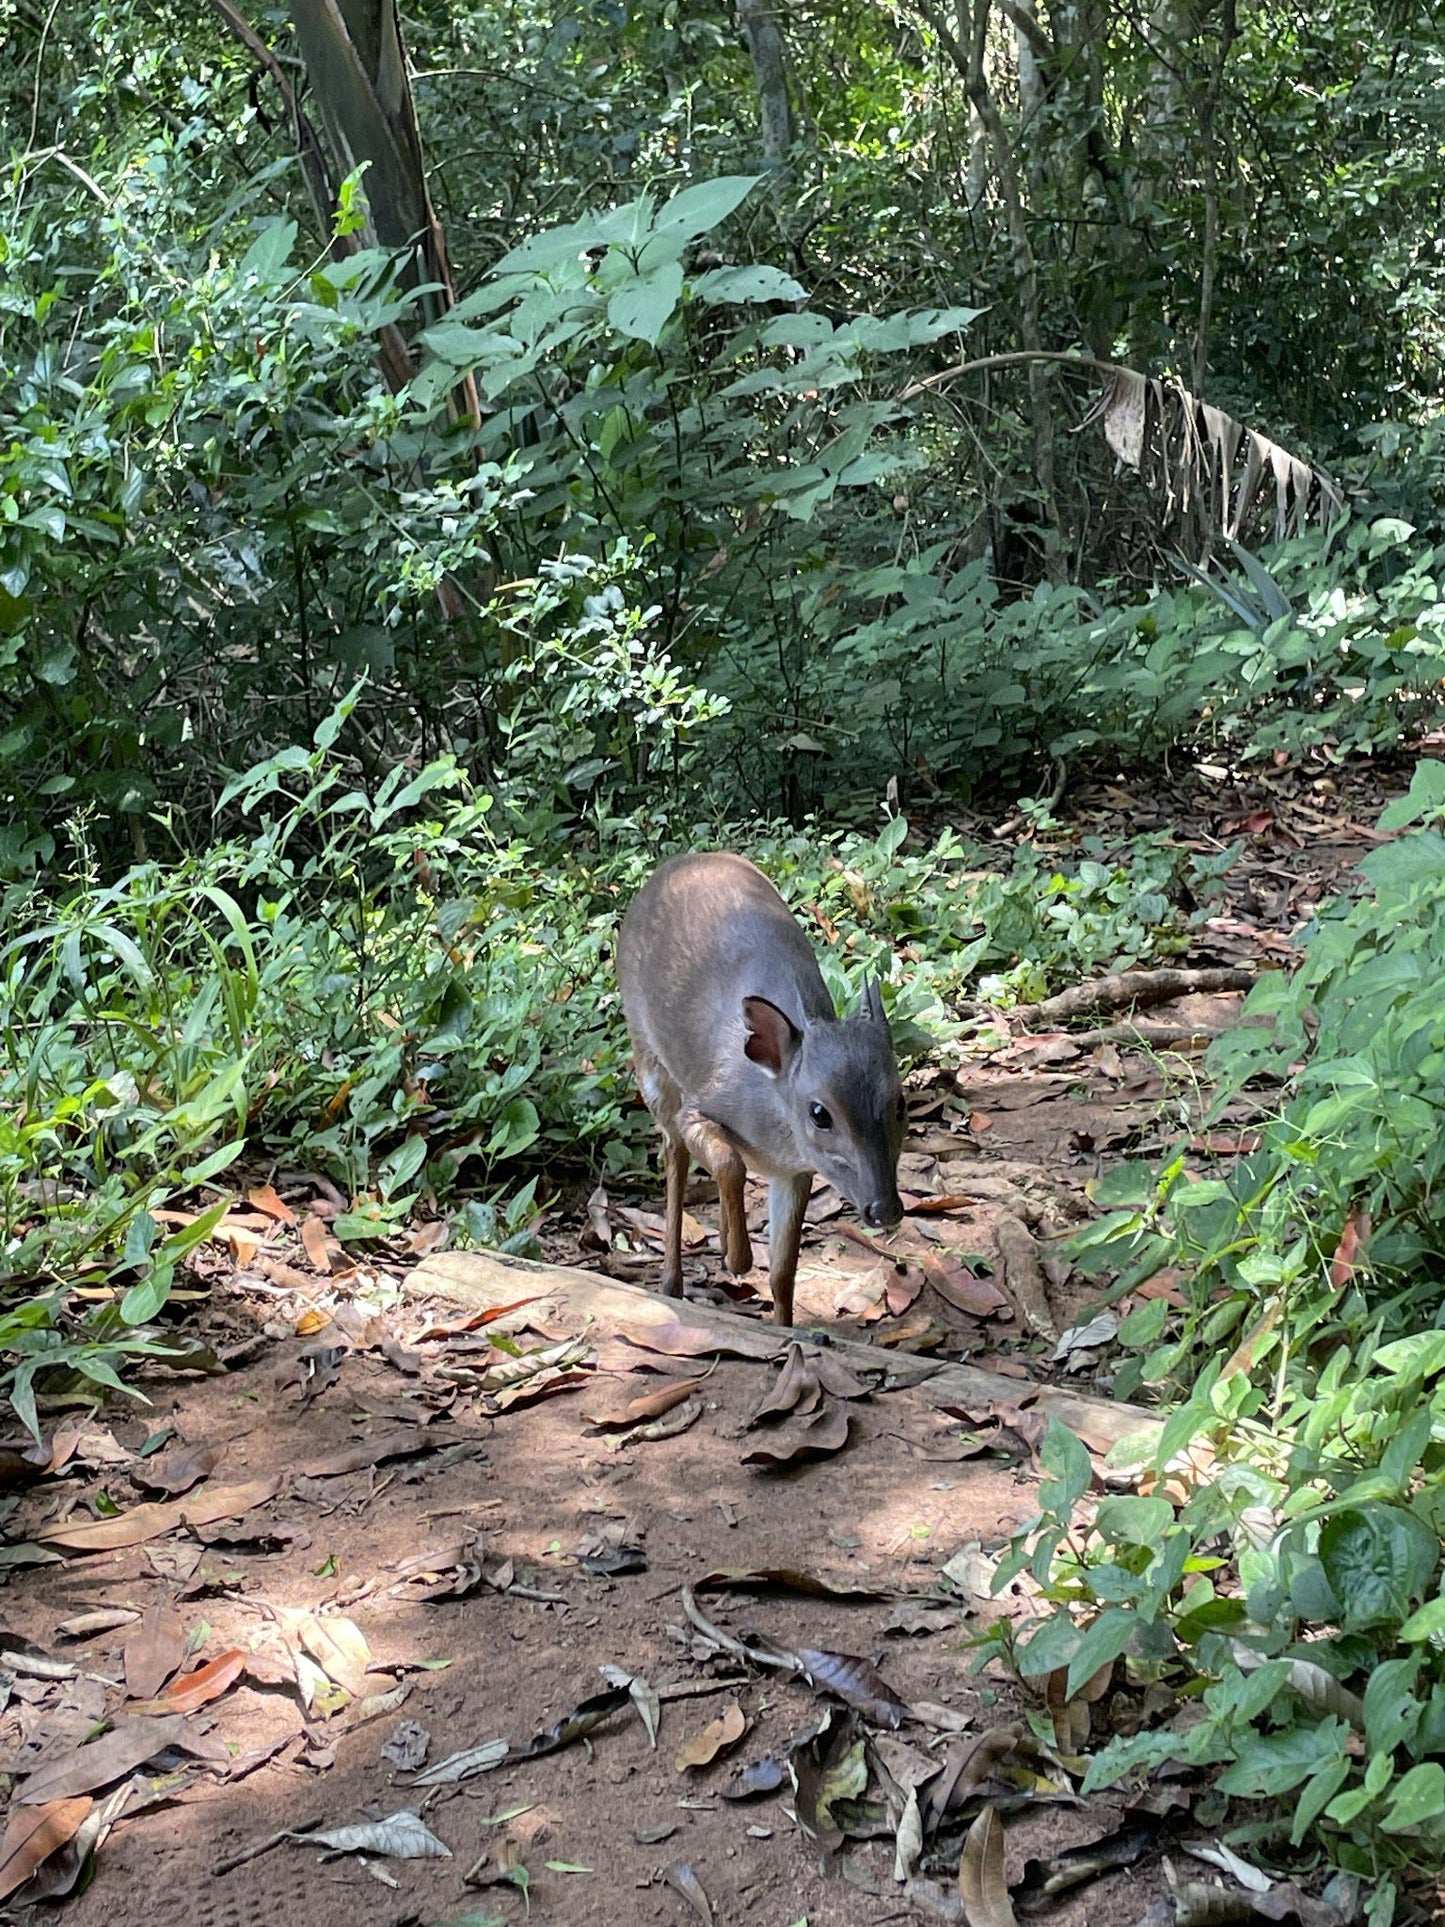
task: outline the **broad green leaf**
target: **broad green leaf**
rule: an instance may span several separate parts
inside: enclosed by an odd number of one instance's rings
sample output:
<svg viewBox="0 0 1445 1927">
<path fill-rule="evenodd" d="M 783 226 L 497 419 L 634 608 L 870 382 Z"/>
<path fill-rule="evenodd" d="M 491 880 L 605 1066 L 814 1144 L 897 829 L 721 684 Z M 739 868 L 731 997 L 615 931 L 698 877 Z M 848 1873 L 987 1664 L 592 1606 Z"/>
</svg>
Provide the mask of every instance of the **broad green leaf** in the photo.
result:
<svg viewBox="0 0 1445 1927">
<path fill-rule="evenodd" d="M 720 176 L 691 185 L 671 197 L 658 211 L 655 225 L 660 230 L 670 230 L 684 239 L 694 239 L 716 227 L 736 210 L 762 177 L 756 175 Z"/>
<path fill-rule="evenodd" d="M 1445 1813 L 1445 1767 L 1434 1760 L 1418 1763 L 1404 1775 L 1393 1790 L 1390 1802 L 1380 1822 L 1383 1831 L 1396 1832 L 1418 1826 Z"/>
<path fill-rule="evenodd" d="M 765 264 L 714 269 L 699 276 L 691 282 L 691 291 L 696 298 L 708 305 L 730 303 L 739 304 L 780 301 L 792 302 L 805 300 L 807 291 L 792 277 L 778 269 Z"/>
<path fill-rule="evenodd" d="M 608 303 L 608 320 L 620 333 L 655 346 L 676 309 L 683 287 L 683 270 L 679 262 L 666 263 L 655 271 L 624 284 L 613 293 Z"/>
</svg>

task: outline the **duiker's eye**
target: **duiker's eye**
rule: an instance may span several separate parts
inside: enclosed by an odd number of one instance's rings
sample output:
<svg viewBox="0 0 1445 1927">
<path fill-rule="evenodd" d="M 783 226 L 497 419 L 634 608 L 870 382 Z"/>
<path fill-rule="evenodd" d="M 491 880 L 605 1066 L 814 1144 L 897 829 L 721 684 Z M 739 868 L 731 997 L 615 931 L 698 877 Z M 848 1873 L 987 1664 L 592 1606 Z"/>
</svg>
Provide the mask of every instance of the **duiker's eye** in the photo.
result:
<svg viewBox="0 0 1445 1927">
<path fill-rule="evenodd" d="M 817 1129 L 825 1131 L 833 1129 L 833 1119 L 831 1114 L 822 1104 L 814 1102 L 810 1107 L 810 1120 Z"/>
</svg>

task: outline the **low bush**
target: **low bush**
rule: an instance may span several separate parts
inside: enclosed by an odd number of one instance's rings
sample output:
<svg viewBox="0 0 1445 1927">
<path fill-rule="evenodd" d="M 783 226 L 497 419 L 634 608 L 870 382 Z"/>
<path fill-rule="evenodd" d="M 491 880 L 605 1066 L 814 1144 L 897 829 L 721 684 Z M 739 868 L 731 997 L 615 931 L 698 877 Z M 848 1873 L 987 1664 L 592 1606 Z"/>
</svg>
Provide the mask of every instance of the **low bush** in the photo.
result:
<svg viewBox="0 0 1445 1927">
<path fill-rule="evenodd" d="M 1184 1395 L 1166 1420 L 1157 1463 L 1173 1471 L 1150 1495 L 1088 1500 L 1089 1456 L 1068 1433 L 1050 1434 L 1040 1516 L 1017 1537 L 1000 1582 L 1028 1570 L 1050 1610 L 1010 1652 L 1025 1676 L 1066 1667 L 1071 1689 L 1121 1657 L 1132 1680 L 1172 1683 L 1190 1706 L 1166 1727 L 1112 1740 L 1092 1761 L 1085 1790 L 1137 1776 L 1167 1760 L 1212 1769 L 1217 1816 L 1236 1818 L 1229 1839 L 1285 1859 L 1321 1845 L 1340 1872 L 1375 1882 L 1367 1918 L 1386 1924 L 1413 1878 L 1435 1872 L 1445 1840 L 1445 1214 L 1440 1198 L 1445 1041 L 1445 764 L 1421 762 L 1407 797 L 1385 812 L 1383 826 L 1407 831 L 1363 860 L 1369 895 L 1323 912 L 1295 972 L 1271 972 L 1248 996 L 1244 1023 L 1212 1047 L 1218 1111 L 1258 1080 L 1284 1086 L 1284 1103 L 1225 1177 L 1194 1175 L 1180 1150 L 1159 1168 L 1125 1167 L 1100 1188 L 1113 1207 L 1077 1241 L 1084 1266 L 1119 1271 L 1112 1297 L 1164 1268 L 1184 1307 L 1146 1296 L 1122 1322 L 1120 1388 Z"/>
</svg>

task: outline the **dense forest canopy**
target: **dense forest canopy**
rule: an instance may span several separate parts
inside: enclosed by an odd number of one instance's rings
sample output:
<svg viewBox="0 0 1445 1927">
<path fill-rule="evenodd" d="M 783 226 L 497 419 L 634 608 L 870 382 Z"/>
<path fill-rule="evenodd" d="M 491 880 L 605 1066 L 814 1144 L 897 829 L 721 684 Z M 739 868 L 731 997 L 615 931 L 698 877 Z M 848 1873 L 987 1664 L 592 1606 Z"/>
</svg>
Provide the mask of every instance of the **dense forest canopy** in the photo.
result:
<svg viewBox="0 0 1445 1927">
<path fill-rule="evenodd" d="M 355 680 L 371 767 L 453 752 L 472 773 L 568 820 L 624 793 L 773 815 L 1006 789 L 1052 788 L 1058 758 L 1150 759 L 1191 738 L 1242 752 L 1309 741 L 1359 747 L 1408 733 L 1433 682 L 1442 117 L 1438 36 L 1428 11 L 1256 6 L 881 8 L 423 8 L 404 20 L 412 77 L 398 145 L 368 83 L 343 109 L 345 58 L 298 37 L 281 11 L 5 5 L 4 115 L 14 159 L 3 200 L 4 501 L 0 769 L 11 802 L 3 858 L 13 877 L 49 860 L 78 809 L 107 866 L 152 848 L 158 804 L 183 846 L 204 838 L 218 769 L 306 734 Z M 432 233 L 413 265 L 394 271 L 372 249 L 383 219 Z M 1289 533 L 1266 577 L 1226 543 Z M 390 7 L 347 8 L 362 51 Z"/>
</svg>

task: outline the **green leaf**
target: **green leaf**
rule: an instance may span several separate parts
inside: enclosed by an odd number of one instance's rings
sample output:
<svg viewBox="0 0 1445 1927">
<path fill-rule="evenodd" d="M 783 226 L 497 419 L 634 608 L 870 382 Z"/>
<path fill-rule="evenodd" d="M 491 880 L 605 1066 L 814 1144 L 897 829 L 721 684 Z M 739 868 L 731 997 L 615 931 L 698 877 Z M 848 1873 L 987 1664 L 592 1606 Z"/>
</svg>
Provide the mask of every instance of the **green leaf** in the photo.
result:
<svg viewBox="0 0 1445 1927">
<path fill-rule="evenodd" d="M 1440 1640 L 1445 1634 L 1445 1597 L 1436 1597 L 1414 1612 L 1400 1628 L 1398 1636 L 1403 1643 L 1411 1643 Z"/>
<path fill-rule="evenodd" d="M 1040 1503 L 1045 1509 L 1054 1512 L 1066 1523 L 1076 1504 L 1090 1488 L 1093 1477 L 1092 1464 L 1088 1450 L 1077 1436 L 1055 1418 L 1051 1417 L 1039 1449 L 1039 1465 L 1048 1478 L 1040 1492 Z"/>
<path fill-rule="evenodd" d="M 808 292 L 795 279 L 778 269 L 765 264 L 714 269 L 699 276 L 691 282 L 691 291 L 695 298 L 709 305 L 763 302 L 793 302 L 805 300 Z"/>
<path fill-rule="evenodd" d="M 734 212 L 762 177 L 758 175 L 719 176 L 712 180 L 693 184 L 671 197 L 659 210 L 655 224 L 659 231 L 666 230 L 683 239 L 694 239 L 713 229 Z"/>
<path fill-rule="evenodd" d="M 1125 1651 L 1139 1624 L 1138 1614 L 1129 1607 L 1111 1607 L 1099 1615 L 1085 1631 L 1069 1664 L 1066 1691 L 1070 1697 L 1101 1668 L 1115 1660 Z"/>
<path fill-rule="evenodd" d="M 648 274 L 625 283 L 614 292 L 608 303 L 608 320 L 620 333 L 655 346 L 677 307 L 683 288 L 683 270 L 679 262 L 669 262 Z"/>
<path fill-rule="evenodd" d="M 274 281 L 288 262 L 297 237 L 297 222 L 285 217 L 277 217 L 263 226 L 237 268 L 237 279 L 244 281 L 252 276 L 263 282 Z"/>
<path fill-rule="evenodd" d="M 1385 1832 L 1396 1832 L 1418 1826 L 1445 1813 L 1445 1769 L 1439 1762 L 1431 1760 L 1417 1764 L 1409 1770 L 1397 1784 L 1380 1825 Z"/>
<path fill-rule="evenodd" d="M 148 1277 L 139 1281 L 123 1294 L 118 1308 L 120 1317 L 125 1324 L 132 1326 L 148 1323 L 156 1317 L 163 1308 L 169 1297 L 174 1277 L 174 1267 L 167 1263 L 158 1264 Z M 88 1369 L 83 1359 L 79 1362 L 82 1370 Z"/>
<path fill-rule="evenodd" d="M 1438 1566 L 1441 1548 L 1435 1534 L 1409 1511 L 1397 1507 L 1375 1505 L 1344 1509 L 1326 1522 L 1320 1533 L 1319 1556 L 1333 1592 L 1344 1608 L 1346 1626 L 1353 1630 L 1406 1619 Z"/>
<path fill-rule="evenodd" d="M 1349 1776 L 1351 1762 L 1342 1753 L 1339 1757 L 1322 1765 L 1303 1788 L 1295 1803 L 1290 1836 L 1291 1844 L 1298 1847 Z"/>
</svg>

